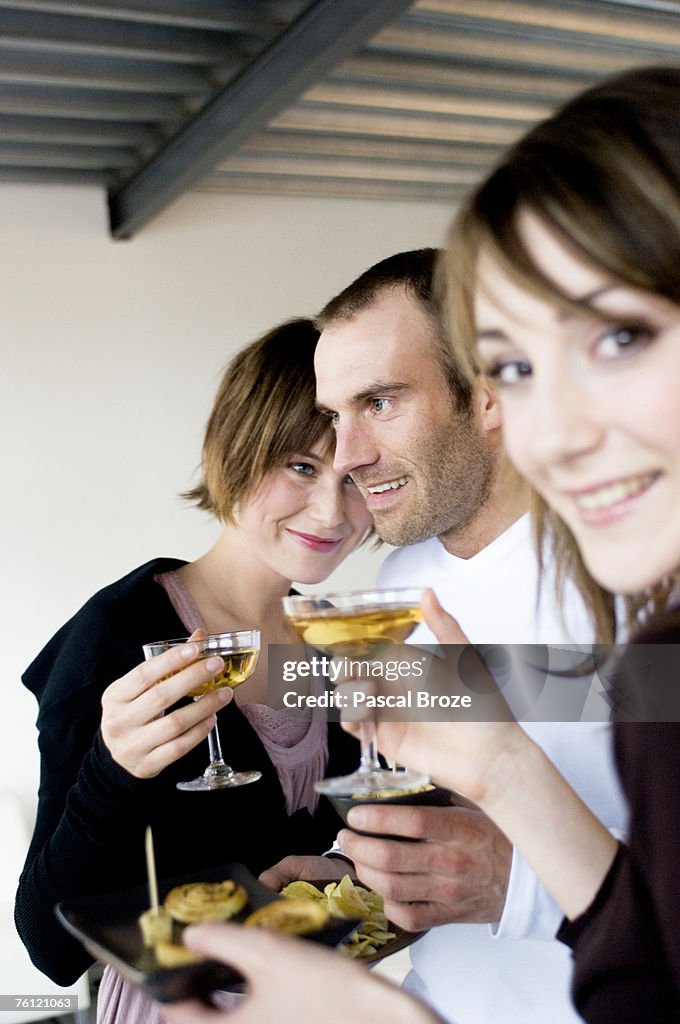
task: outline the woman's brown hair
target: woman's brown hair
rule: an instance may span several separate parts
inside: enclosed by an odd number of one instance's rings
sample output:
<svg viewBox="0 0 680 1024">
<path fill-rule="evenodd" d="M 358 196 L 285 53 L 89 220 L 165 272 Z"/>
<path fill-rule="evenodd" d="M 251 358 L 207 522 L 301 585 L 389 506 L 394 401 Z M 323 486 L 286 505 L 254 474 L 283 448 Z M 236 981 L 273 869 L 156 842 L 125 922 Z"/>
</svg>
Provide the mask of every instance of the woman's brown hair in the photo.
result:
<svg viewBox="0 0 680 1024">
<path fill-rule="evenodd" d="M 236 504 L 257 486 L 268 472 L 280 466 L 291 455 L 307 453 L 320 442 L 331 452 L 334 439 L 331 423 L 315 407 L 314 351 L 320 334 L 310 319 L 299 318 L 290 320 L 274 328 L 238 353 L 224 372 L 206 429 L 202 452 L 202 480 L 198 485 L 182 495 L 224 522 L 233 522 Z"/>
<path fill-rule="evenodd" d="M 455 354 L 471 376 L 477 371 L 475 352 L 474 296 L 480 254 L 487 256 L 521 286 L 565 309 L 583 306 L 542 273 L 527 252 L 518 225 L 520 212 L 531 212 L 576 255 L 614 280 L 653 293 L 680 305 L 680 68 L 662 67 L 633 70 L 587 90 L 521 139 L 484 183 L 467 200 L 451 227 L 441 275 L 447 321 Z M 610 643 L 616 628 L 613 596 L 592 579 L 569 530 L 537 494 L 532 505 L 540 554 L 551 547 L 556 563 L 559 589 L 569 575 L 575 580 L 590 610 L 599 640 Z M 664 581 L 647 593 L 627 599 L 629 625 L 642 609 L 666 601 L 672 581 Z"/>
</svg>

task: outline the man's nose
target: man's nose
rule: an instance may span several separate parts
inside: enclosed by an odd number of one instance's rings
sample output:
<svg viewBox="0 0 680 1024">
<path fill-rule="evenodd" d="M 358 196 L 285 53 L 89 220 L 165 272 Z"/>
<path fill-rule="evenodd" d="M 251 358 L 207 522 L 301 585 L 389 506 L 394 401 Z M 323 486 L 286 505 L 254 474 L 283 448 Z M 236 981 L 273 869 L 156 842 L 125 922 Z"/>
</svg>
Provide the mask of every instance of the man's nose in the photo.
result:
<svg viewBox="0 0 680 1024">
<path fill-rule="evenodd" d="M 348 420 L 344 422 L 340 419 L 335 426 L 335 450 L 333 466 L 336 472 L 343 476 L 351 473 L 361 467 L 371 465 L 379 460 L 380 452 L 369 426 L 357 421 Z"/>
</svg>

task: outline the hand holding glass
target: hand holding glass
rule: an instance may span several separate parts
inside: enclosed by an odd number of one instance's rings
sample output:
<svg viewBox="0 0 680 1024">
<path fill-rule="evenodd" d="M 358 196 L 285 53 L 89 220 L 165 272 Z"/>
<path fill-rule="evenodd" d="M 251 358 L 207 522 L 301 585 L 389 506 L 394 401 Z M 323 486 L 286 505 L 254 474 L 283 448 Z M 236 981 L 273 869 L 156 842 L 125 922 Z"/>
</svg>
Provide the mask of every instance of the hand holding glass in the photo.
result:
<svg viewBox="0 0 680 1024">
<path fill-rule="evenodd" d="M 199 639 L 183 638 L 150 643 L 143 646 L 144 654 L 147 660 L 163 653 L 172 647 L 192 641 L 200 648 L 199 658 L 218 656 L 224 660 L 224 666 L 220 674 L 186 695 L 197 699 L 209 692 L 224 687 L 234 688 L 247 680 L 254 671 L 259 657 L 260 645 L 260 630 L 245 630 L 233 632 L 214 634 Z M 256 770 L 235 772 L 223 759 L 218 728 L 215 724 L 208 737 L 210 754 L 210 763 L 202 775 L 192 780 L 177 783 L 177 789 L 189 791 L 209 791 L 240 786 L 259 780 L 262 773 Z"/>
<path fill-rule="evenodd" d="M 315 595 L 294 595 L 283 598 L 284 611 L 305 644 L 327 655 L 369 660 L 391 644 L 403 643 L 421 620 L 420 602 L 425 590 L 418 588 L 399 588 L 390 590 L 361 591 Z M 314 786 L 319 792 L 336 796 L 374 794 L 386 791 L 416 789 L 428 783 L 428 777 L 404 768 L 394 771 L 383 769 L 378 758 L 375 721 L 364 722 L 361 731 L 361 759 L 359 769 L 350 775 L 321 781 Z"/>
</svg>

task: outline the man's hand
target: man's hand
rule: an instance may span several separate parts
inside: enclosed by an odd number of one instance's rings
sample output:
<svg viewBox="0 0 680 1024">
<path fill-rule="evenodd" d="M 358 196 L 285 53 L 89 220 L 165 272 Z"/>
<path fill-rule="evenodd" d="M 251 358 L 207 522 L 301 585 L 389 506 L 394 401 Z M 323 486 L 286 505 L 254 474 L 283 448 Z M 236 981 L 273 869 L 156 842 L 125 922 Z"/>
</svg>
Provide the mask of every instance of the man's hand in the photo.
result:
<svg viewBox="0 0 680 1024">
<path fill-rule="evenodd" d="M 338 836 L 343 851 L 354 860 L 358 881 L 384 896 L 385 912 L 391 921 L 412 932 L 451 922 L 496 922 L 501 916 L 506 896 L 512 849 L 508 840 L 482 812 L 475 808 L 391 805 L 352 808 L 347 822 L 363 831 L 422 839 L 417 843 L 367 837 L 345 829 Z"/>
<path fill-rule="evenodd" d="M 261 883 L 278 892 L 291 881 L 303 880 L 312 882 L 319 880 L 341 879 L 346 873 L 355 878 L 355 873 L 352 865 L 342 858 L 334 858 L 330 856 L 298 856 L 292 855 L 286 857 L 262 873 L 258 878 Z"/>
</svg>

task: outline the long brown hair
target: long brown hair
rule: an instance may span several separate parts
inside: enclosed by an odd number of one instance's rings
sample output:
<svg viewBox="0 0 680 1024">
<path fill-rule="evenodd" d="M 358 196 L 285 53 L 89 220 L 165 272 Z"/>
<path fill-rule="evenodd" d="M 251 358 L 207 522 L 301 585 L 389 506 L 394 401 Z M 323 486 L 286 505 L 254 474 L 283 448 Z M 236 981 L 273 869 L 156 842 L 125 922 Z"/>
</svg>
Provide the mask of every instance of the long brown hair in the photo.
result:
<svg viewBox="0 0 680 1024">
<path fill-rule="evenodd" d="M 578 256 L 613 279 L 680 304 L 680 68 L 660 67 L 633 70 L 587 90 L 529 133 L 513 147 L 492 174 L 468 199 L 451 227 L 441 275 L 447 322 L 457 360 L 472 374 L 478 371 L 475 362 L 474 294 L 480 253 L 489 257 L 520 286 L 564 309 L 584 307 L 546 277 L 529 256 L 519 231 L 518 213 L 531 212 Z M 560 591 L 566 577 L 574 578 L 591 612 L 598 639 L 610 643 L 615 633 L 614 597 L 591 578 L 570 531 L 537 494 L 532 506 L 539 550 L 553 549 Z M 664 604 L 675 581 L 665 579 L 647 593 L 626 598 L 629 624 L 645 609 Z"/>
</svg>

